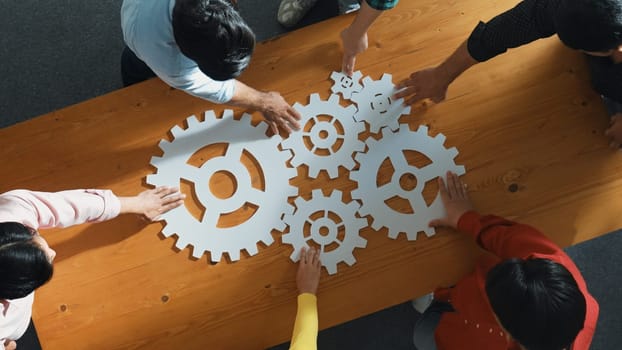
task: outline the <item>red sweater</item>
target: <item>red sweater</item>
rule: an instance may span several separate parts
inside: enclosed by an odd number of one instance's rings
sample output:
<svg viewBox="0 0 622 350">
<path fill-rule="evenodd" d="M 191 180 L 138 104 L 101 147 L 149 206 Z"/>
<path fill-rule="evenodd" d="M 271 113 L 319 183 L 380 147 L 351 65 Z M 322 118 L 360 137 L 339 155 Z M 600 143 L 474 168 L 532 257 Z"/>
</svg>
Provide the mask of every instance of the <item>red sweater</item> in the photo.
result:
<svg viewBox="0 0 622 350">
<path fill-rule="evenodd" d="M 491 253 L 478 261 L 474 271 L 462 279 L 452 288 L 441 288 L 435 291 L 435 299 L 450 302 L 456 312 L 447 312 L 443 314 L 435 333 L 438 350 L 468 349 L 487 350 L 516 350 L 521 349 L 516 342 L 508 342 L 504 333 L 496 321 L 485 292 L 485 281 L 487 272 L 495 265 L 508 258 L 546 258 L 561 264 L 572 274 L 586 300 L 586 317 L 583 330 L 579 333 L 571 350 L 588 350 L 595 331 L 599 310 L 596 300 L 588 293 L 585 281 L 574 263 L 560 248 L 541 233 L 530 226 L 517 223 L 495 216 L 482 216 L 475 212 L 467 212 L 459 220 L 457 229 L 472 236 L 481 247 Z"/>
</svg>

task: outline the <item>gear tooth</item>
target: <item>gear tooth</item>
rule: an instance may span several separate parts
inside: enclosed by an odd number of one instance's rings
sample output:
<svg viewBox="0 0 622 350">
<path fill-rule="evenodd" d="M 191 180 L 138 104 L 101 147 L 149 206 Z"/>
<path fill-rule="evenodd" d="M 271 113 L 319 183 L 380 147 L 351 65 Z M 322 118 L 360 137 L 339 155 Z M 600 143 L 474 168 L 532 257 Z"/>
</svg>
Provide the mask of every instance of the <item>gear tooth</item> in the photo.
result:
<svg viewBox="0 0 622 350">
<path fill-rule="evenodd" d="M 339 96 L 335 94 L 331 94 L 329 97 L 328 102 L 332 104 L 339 104 Z"/>
<path fill-rule="evenodd" d="M 451 147 L 453 148 L 447 149 L 447 153 L 450 158 L 451 156 L 451 159 L 454 159 L 459 153 L 456 147 Z"/>
<path fill-rule="evenodd" d="M 251 114 L 245 113 L 240 117 L 240 121 L 249 124 L 251 124 L 252 120 Z"/>
<path fill-rule="evenodd" d="M 300 197 L 299 197 L 294 200 L 294 202 L 295 204 L 298 209 L 302 207 L 307 202 L 304 198 Z"/>
<path fill-rule="evenodd" d="M 168 141 L 164 139 L 163 139 L 158 143 L 158 147 L 162 150 L 166 152 L 166 150 L 170 145 L 171 143 Z"/>
<path fill-rule="evenodd" d="M 330 167 L 326 169 L 329 175 L 330 180 L 331 179 L 334 179 L 338 177 L 339 173 L 338 171 L 338 167 Z"/>
<path fill-rule="evenodd" d="M 438 133 L 434 138 L 436 142 L 438 142 L 439 145 L 443 145 L 446 139 L 445 135 L 441 133 Z M 457 150 L 456 151 L 457 153 Z"/>
<path fill-rule="evenodd" d="M 229 258 L 233 261 L 239 261 L 240 259 L 240 251 L 236 250 L 229 250 L 228 253 Z"/>
<path fill-rule="evenodd" d="M 152 185 L 157 186 L 158 184 L 157 178 L 158 180 L 158 178 L 156 174 L 151 174 L 146 176 L 146 183 Z"/>
<path fill-rule="evenodd" d="M 282 243 L 287 244 L 293 245 L 293 234 L 291 233 L 286 233 L 288 234 L 283 234 L 281 237 Z"/>
<path fill-rule="evenodd" d="M 337 273 L 337 268 L 336 264 L 332 265 L 333 264 L 329 265 L 324 265 L 324 266 L 327 270 L 328 274 L 333 275 Z"/>
<path fill-rule="evenodd" d="M 354 72 L 352 76 L 352 79 L 357 82 L 359 81 L 362 76 L 362 72 L 359 70 L 355 72 Z"/>
<path fill-rule="evenodd" d="M 349 255 L 344 257 L 343 261 L 349 266 L 351 266 L 355 264 L 356 262 L 356 260 L 353 254 L 349 254 Z"/>
<path fill-rule="evenodd" d="M 258 249 L 256 245 L 251 245 L 245 248 L 245 249 L 247 253 L 251 256 L 258 254 Z"/>
<path fill-rule="evenodd" d="M 407 235 L 407 240 L 410 241 L 415 241 L 417 240 L 418 232 L 416 231 L 412 232 L 408 232 Z"/>
<path fill-rule="evenodd" d="M 362 195 L 362 191 L 360 189 L 356 189 L 351 192 L 351 195 L 353 199 L 355 198 L 359 199 L 365 197 L 363 196 Z"/>
<path fill-rule="evenodd" d="M 315 167 L 309 167 L 308 171 L 309 177 L 313 178 L 317 178 L 319 174 L 319 169 Z M 294 158 L 295 160 L 295 157 Z"/>
<path fill-rule="evenodd" d="M 277 222 L 279 223 L 275 223 L 273 229 L 278 230 L 276 231 L 281 231 L 281 232 L 285 230 L 286 224 L 282 221 Z M 271 239 L 269 244 L 268 243 L 265 245 L 270 245 L 273 241 Z"/>
<path fill-rule="evenodd" d="M 399 233 L 398 231 L 392 230 L 389 228 L 389 230 L 388 237 L 392 239 L 397 239 Z"/>
<path fill-rule="evenodd" d="M 416 133 L 421 134 L 425 134 L 425 136 L 429 136 L 428 135 L 429 130 L 427 126 L 423 124 L 421 124 L 418 128 L 416 132 Z"/>
<path fill-rule="evenodd" d="M 423 230 L 423 231 L 427 237 L 431 237 L 431 236 L 435 235 L 436 231 L 434 227 L 425 227 Z"/>
<path fill-rule="evenodd" d="M 466 170 L 464 166 L 460 165 L 455 167 L 454 172 L 458 175 L 464 175 L 466 172 Z"/>
<path fill-rule="evenodd" d="M 213 250 L 215 251 L 210 251 L 210 255 L 211 259 L 212 262 L 217 263 L 221 261 L 222 257 L 222 252 L 218 250 Z"/>
<path fill-rule="evenodd" d="M 318 93 L 314 93 L 310 95 L 309 100 L 310 100 L 310 104 L 315 103 L 317 103 L 321 101 L 320 95 Z"/>
<path fill-rule="evenodd" d="M 214 111 L 212 110 L 208 110 L 204 112 L 204 118 L 205 122 L 213 122 L 217 120 L 218 119 Z"/>
<path fill-rule="evenodd" d="M 170 131 L 174 138 L 176 139 L 182 135 L 184 130 L 178 125 L 175 125 Z M 160 148 L 162 148 L 162 141 L 164 141 L 163 139 L 160 144 Z"/>
<path fill-rule="evenodd" d="M 357 108 L 353 105 L 352 106 L 351 104 L 344 108 L 344 112 L 349 116 L 347 117 L 351 117 L 357 112 Z"/>
<path fill-rule="evenodd" d="M 411 106 L 407 106 L 402 110 L 401 114 L 405 115 L 409 115 L 411 112 Z M 403 100 L 402 98 L 401 100 Z"/>
<path fill-rule="evenodd" d="M 299 258 L 299 254 L 298 256 L 297 252 L 295 248 L 293 252 L 290 256 L 290 259 L 294 262 L 298 262 Z"/>
<path fill-rule="evenodd" d="M 222 118 L 220 119 L 232 119 L 234 118 L 234 114 L 233 110 L 229 109 L 224 109 L 222 113 Z"/>
<path fill-rule="evenodd" d="M 199 123 L 198 119 L 197 119 L 196 115 L 192 115 L 187 118 L 186 117 L 186 122 L 188 126 L 188 128 L 194 127 L 198 125 Z"/>
<path fill-rule="evenodd" d="M 392 83 L 392 75 L 388 73 L 385 73 L 381 78 L 381 80 L 386 81 L 391 81 Z"/>
<path fill-rule="evenodd" d="M 313 189 L 312 192 L 312 199 L 319 198 L 320 198 L 324 197 L 323 193 L 321 189 Z"/>
<path fill-rule="evenodd" d="M 372 218 L 373 220 L 371 227 L 375 230 L 378 231 L 384 227 L 380 222 L 380 221 L 374 218 Z M 362 209 L 363 211 L 363 207 L 361 207 L 361 210 L 359 210 L 360 213 Z M 368 214 L 372 214 L 370 213 L 368 212 Z M 391 233 L 388 234 L 391 235 Z M 394 238 L 396 237 L 391 237 Z"/>
<path fill-rule="evenodd" d="M 302 110 L 304 109 L 304 106 L 297 102 L 293 105 L 293 107 L 294 109 L 298 111 L 298 112 L 302 114 Z"/>
<path fill-rule="evenodd" d="M 274 243 L 274 240 L 271 234 L 267 234 L 266 236 L 260 239 L 261 242 L 267 246 L 272 245 L 270 244 Z M 256 250 L 256 245 L 253 245 L 255 248 Z"/>
<path fill-rule="evenodd" d="M 367 76 L 363 78 L 362 82 L 364 86 L 366 86 L 373 83 L 373 81 L 371 77 L 369 76 Z"/>
<path fill-rule="evenodd" d="M 359 236 L 355 245 L 359 248 L 366 248 L 367 246 L 367 240 Z"/>
<path fill-rule="evenodd" d="M 330 75 L 331 76 L 329 77 L 335 81 L 337 81 L 340 77 L 341 73 L 336 71 L 332 71 Z"/>
<path fill-rule="evenodd" d="M 345 160 L 344 160 L 342 165 L 347 169 L 352 169 L 356 164 L 353 158 L 349 158 Z M 334 176 L 331 175 L 331 178 L 336 178 L 338 175 L 338 170 L 336 167 L 334 170 Z"/>
<path fill-rule="evenodd" d="M 343 203 L 343 192 L 337 189 L 334 189 L 330 195 L 331 200 L 337 201 Z"/>
</svg>

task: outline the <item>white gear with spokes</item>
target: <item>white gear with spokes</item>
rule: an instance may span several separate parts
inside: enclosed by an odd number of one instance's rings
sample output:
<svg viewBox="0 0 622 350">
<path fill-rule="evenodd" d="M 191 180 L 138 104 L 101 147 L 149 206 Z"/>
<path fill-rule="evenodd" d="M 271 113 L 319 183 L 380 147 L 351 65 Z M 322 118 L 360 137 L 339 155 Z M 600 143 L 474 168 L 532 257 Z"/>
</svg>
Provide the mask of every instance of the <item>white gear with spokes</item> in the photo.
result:
<svg viewBox="0 0 622 350">
<path fill-rule="evenodd" d="M 362 216 L 370 215 L 373 220 L 372 227 L 376 230 L 387 227 L 389 237 L 395 239 L 399 233 L 406 233 L 409 240 L 416 240 L 418 232 L 424 232 L 427 236 L 431 236 L 435 233 L 435 229 L 428 226 L 430 220 L 444 217 L 446 213 L 439 193 L 429 207 L 425 201 L 422 192 L 427 182 L 440 176 L 444 177 L 448 170 L 461 175 L 465 173 L 464 166 L 456 165 L 454 159 L 458 154 L 458 150 L 454 147 L 448 149 L 444 147 L 445 136 L 440 133 L 434 137 L 428 136 L 428 128 L 422 124 L 414 133 L 407 124 L 402 124 L 397 132 L 392 132 L 386 129 L 382 131 L 383 137 L 378 140 L 371 138 L 367 140 L 368 149 L 367 153 L 357 153 L 355 158 L 360 164 L 359 169 L 351 172 L 349 177 L 358 182 L 358 189 L 352 191 L 352 198 L 361 200 L 362 205 L 358 212 Z M 409 164 L 403 151 L 416 151 L 428 157 L 433 163 L 420 168 Z M 388 157 L 394 170 L 391 181 L 381 186 L 377 186 L 377 177 L 382 164 Z M 396 196 L 407 199 L 414 213 L 403 213 L 392 208 L 385 202 Z M 405 189 L 401 186 L 400 181 L 404 175 L 413 175 L 418 183 L 411 189 Z"/>
<path fill-rule="evenodd" d="M 309 177 L 317 178 L 321 170 L 326 170 L 330 178 L 338 177 L 338 166 L 343 166 L 350 171 L 355 165 L 353 154 L 364 150 L 366 144 L 358 139 L 358 135 L 365 130 L 363 123 L 358 123 L 352 118 L 357 109 L 352 105 L 345 107 L 340 105 L 338 95 L 332 94 L 327 101 L 321 100 L 319 94 L 311 94 L 309 100 L 309 104 L 304 106 L 297 103 L 293 106 L 301 115 L 300 124 L 306 127 L 309 123 L 313 124 L 307 132 L 304 127 L 301 132 L 291 134 L 282 143 L 283 149 L 290 149 L 295 153 L 290 163 L 295 167 L 305 164 L 309 167 Z M 322 120 L 321 116 L 330 117 L 330 120 Z M 310 145 L 310 149 L 305 143 L 305 138 Z M 324 154 L 317 151 L 324 150 Z"/>
<path fill-rule="evenodd" d="M 363 88 L 358 92 L 353 92 L 351 99 L 356 104 L 358 110 L 354 117 L 358 122 L 368 122 L 371 133 L 378 133 L 383 127 L 387 126 L 394 131 L 399 128 L 399 119 L 401 115 L 406 115 L 410 114 L 411 108 L 403 105 L 403 98 L 394 101 L 393 95 L 397 92 L 392 81 L 392 76 L 389 74 L 384 74 L 380 80 L 373 81 L 369 76 L 362 79 Z"/>
<path fill-rule="evenodd" d="M 322 264 L 327 270 L 329 274 L 337 274 L 337 263 L 344 262 L 351 267 L 356 261 L 352 251 L 356 248 L 365 248 L 368 242 L 359 235 L 359 231 L 367 225 L 367 220 L 356 216 L 359 205 L 355 200 L 345 204 L 342 200 L 342 193 L 335 189 L 329 197 L 324 196 L 320 189 L 312 191 L 312 197 L 308 202 L 300 197 L 294 200 L 297 208 L 294 214 L 286 214 L 283 219 L 289 226 L 289 233 L 282 235 L 282 242 L 293 245 L 294 251 L 290 257 L 294 262 L 298 261 L 300 250 L 304 247 L 309 247 L 309 240 L 320 246 Z M 338 247 L 326 252 L 326 247 L 334 244 Z M 304 235 L 305 226 L 309 227 L 309 236 Z M 328 213 L 333 213 L 338 218 L 337 221 Z M 339 234 L 340 230 L 344 232 L 342 239 Z M 318 217 L 313 216 L 319 211 L 321 215 Z"/>
<path fill-rule="evenodd" d="M 336 94 L 341 93 L 344 99 L 351 99 L 352 94 L 356 92 L 360 92 L 363 87 L 360 83 L 360 80 L 363 74 L 359 71 L 355 71 L 351 77 L 350 77 L 343 73 L 339 72 L 331 72 L 331 78 L 334 82 L 334 84 L 331 88 L 331 91 Z"/>
<path fill-rule="evenodd" d="M 186 119 L 188 127 L 184 129 L 178 126 L 172 128 L 173 141 L 162 140 L 158 145 L 164 153 L 161 157 L 152 157 L 151 164 L 157 168 L 157 173 L 147 176 L 147 183 L 155 186 L 178 185 L 184 180 L 194 183 L 196 197 L 205 209 L 204 216 L 198 220 L 183 206 L 161 215 L 167 223 L 162 231 L 166 237 L 177 235 L 176 245 L 180 250 L 192 245 L 192 255 L 198 259 L 209 250 L 213 262 L 220 261 L 223 253 L 227 253 L 232 261 L 239 260 L 241 250 L 246 250 L 249 255 L 254 255 L 258 252 L 257 243 L 261 242 L 266 245 L 274 243 L 271 233 L 273 229 L 284 231 L 285 225 L 281 219 L 282 215 L 293 213 L 293 208 L 288 202 L 288 197 L 298 195 L 298 189 L 290 185 L 289 180 L 297 175 L 296 169 L 287 167 L 286 163 L 291 156 L 290 151 L 281 151 L 277 148 L 282 138 L 276 135 L 269 138 L 265 136 L 267 126 L 264 122 L 252 127 L 250 115 L 245 114 L 237 121 L 233 116 L 233 110 L 224 110 L 222 118 L 217 118 L 213 111 L 206 111 L 204 121 L 200 121 L 193 115 Z M 234 176 L 237 187 L 229 198 L 220 198 L 212 193 L 209 186 L 209 180 L 217 172 L 224 171 Z M 232 227 L 218 227 L 218 222 L 221 215 L 233 212 L 244 207 L 247 203 L 256 206 L 254 214 L 244 222 Z M 200 149 L 217 144 L 228 144 L 224 155 L 209 159 L 199 167 L 188 164 L 188 160 Z M 243 154 L 250 154 L 263 174 L 263 189 L 255 188 L 252 184 L 258 175 L 252 173 L 241 161 Z"/>
</svg>

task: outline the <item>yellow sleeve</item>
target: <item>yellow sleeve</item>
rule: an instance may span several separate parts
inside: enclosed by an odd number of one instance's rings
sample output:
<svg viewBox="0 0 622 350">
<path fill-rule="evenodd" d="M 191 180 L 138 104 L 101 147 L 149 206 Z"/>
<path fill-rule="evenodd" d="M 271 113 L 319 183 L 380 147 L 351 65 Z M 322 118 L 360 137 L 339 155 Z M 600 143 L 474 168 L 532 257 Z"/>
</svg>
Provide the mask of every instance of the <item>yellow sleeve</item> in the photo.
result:
<svg viewBox="0 0 622 350">
<path fill-rule="evenodd" d="M 317 350 L 318 319 L 317 306 L 317 300 L 315 295 L 308 293 L 298 295 L 298 301 L 297 314 L 290 347 L 290 350 Z"/>
</svg>

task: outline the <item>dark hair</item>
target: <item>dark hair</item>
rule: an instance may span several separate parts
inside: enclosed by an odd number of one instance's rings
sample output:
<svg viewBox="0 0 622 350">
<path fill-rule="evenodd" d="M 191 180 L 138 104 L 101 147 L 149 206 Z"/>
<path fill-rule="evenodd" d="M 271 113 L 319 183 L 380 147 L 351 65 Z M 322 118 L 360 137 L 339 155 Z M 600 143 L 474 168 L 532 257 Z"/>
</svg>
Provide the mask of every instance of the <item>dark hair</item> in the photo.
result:
<svg viewBox="0 0 622 350">
<path fill-rule="evenodd" d="M 493 310 L 502 325 L 516 341 L 529 350 L 555 350 L 568 349 L 584 325 L 586 310 L 586 303 L 584 295 L 580 291 L 574 278 L 564 266 L 548 259 L 536 258 L 529 259 L 511 259 L 501 262 L 489 271 L 486 278 L 486 292 Z"/>
<path fill-rule="evenodd" d="M 183 54 L 197 63 L 200 70 L 212 79 L 222 81 L 231 79 L 240 75 L 250 62 L 255 43 L 255 35 L 230 2 L 223 0 L 176 0 L 172 17 L 172 23 L 175 40 Z"/>
<path fill-rule="evenodd" d="M 38 244 L 33 241 L 33 233 L 29 228 L 20 223 L 14 222 L 4 222 L 0 224 L 0 299 L 15 299 L 24 297 L 31 293 L 37 288 L 49 281 L 53 273 L 53 267 L 45 253 Z"/>
<path fill-rule="evenodd" d="M 563 43 L 572 48 L 586 51 L 597 52 L 604 52 L 616 48 L 622 44 L 622 0 L 561 0 L 555 16 L 555 24 L 558 36 Z"/>
</svg>

